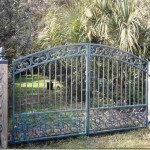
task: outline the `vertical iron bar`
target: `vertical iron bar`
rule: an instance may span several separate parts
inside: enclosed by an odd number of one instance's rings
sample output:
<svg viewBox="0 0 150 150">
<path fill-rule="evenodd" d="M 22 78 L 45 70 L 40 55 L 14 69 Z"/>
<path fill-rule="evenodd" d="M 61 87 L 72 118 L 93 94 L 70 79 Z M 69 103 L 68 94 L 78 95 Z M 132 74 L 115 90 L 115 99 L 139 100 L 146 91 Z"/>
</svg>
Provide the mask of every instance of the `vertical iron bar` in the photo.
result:
<svg viewBox="0 0 150 150">
<path fill-rule="evenodd" d="M 150 68 L 150 62 L 148 62 L 147 65 L 146 79 L 145 82 L 146 82 L 145 89 L 146 89 L 145 93 L 145 97 L 146 111 L 146 117 L 147 115 L 146 120 L 146 125 L 147 127 L 150 120 L 150 110 L 149 105 L 150 107 L 149 101 L 150 97 L 149 99 L 149 87 L 150 89 L 149 84 L 150 80 L 149 82 Z"/>
<path fill-rule="evenodd" d="M 62 61 L 60 61 L 60 85 L 62 86 Z M 60 111 L 62 108 L 62 88 L 61 86 L 60 89 Z"/>
<path fill-rule="evenodd" d="M 140 92 L 139 88 L 139 84 L 140 80 L 139 82 L 140 75 L 139 68 L 138 71 L 138 105 L 139 103 L 139 92 Z"/>
<path fill-rule="evenodd" d="M 21 85 L 21 73 L 19 73 L 19 76 L 20 88 L 19 101 L 20 102 L 19 113 L 21 113 L 21 103 L 22 95 L 21 97 L 22 93 L 22 92 L 21 88 L 22 90 Z"/>
<path fill-rule="evenodd" d="M 71 110 L 72 108 L 72 57 L 71 59 Z"/>
<path fill-rule="evenodd" d="M 122 80 L 123 82 L 123 77 L 122 73 L 123 73 L 122 65 L 123 65 L 121 61 L 121 105 L 123 105 L 123 100 L 122 91 L 123 90 L 122 87 L 123 89 L 122 85 L 123 87 Z"/>
<path fill-rule="evenodd" d="M 89 127 L 90 121 L 89 116 L 90 118 L 89 114 L 90 116 L 90 44 L 87 45 L 86 54 L 86 134 L 89 135 Z"/>
<path fill-rule="evenodd" d="M 116 75 L 116 103 L 118 100 L 118 90 L 119 92 L 118 87 L 118 78 L 119 80 L 118 71 L 118 60 L 117 62 Z M 115 105 L 116 105 L 116 104 L 115 103 Z"/>
<path fill-rule="evenodd" d="M 47 89 L 48 91 L 48 108 L 50 105 L 50 90 L 51 86 L 49 85 L 51 85 L 50 80 L 50 61 L 48 64 L 48 76 L 47 74 L 48 78 L 48 79 L 46 83 L 46 87 L 49 89 Z"/>
<path fill-rule="evenodd" d="M 49 64 L 49 107 L 51 104 L 51 83 L 52 85 L 51 76 L 51 61 Z"/>
<path fill-rule="evenodd" d="M 33 97 L 33 81 L 34 83 L 33 79 L 34 81 L 33 76 L 33 67 L 32 69 L 32 113 L 33 111 L 33 100 L 34 102 Z"/>
<path fill-rule="evenodd" d="M 57 63 L 56 65 L 57 61 L 55 61 L 55 110 L 56 108 L 56 77 L 57 65 Z"/>
<path fill-rule="evenodd" d="M 124 80 L 125 84 L 125 104 L 126 106 L 127 98 L 127 64 L 125 64 L 125 82 Z"/>
<path fill-rule="evenodd" d="M 113 65 L 114 63 L 112 58 L 112 105 L 114 105 L 113 92 L 113 77 L 114 79 L 113 74 Z"/>
<path fill-rule="evenodd" d="M 76 110 L 77 108 L 77 93 L 78 95 L 77 88 L 77 84 L 78 80 L 77 82 L 78 77 L 77 79 L 78 73 L 77 60 L 77 56 L 76 58 Z"/>
<path fill-rule="evenodd" d="M 82 76 L 83 70 L 83 65 L 82 60 L 83 62 L 82 57 L 84 56 L 81 56 L 81 110 L 83 106 L 82 107 L 83 103 L 82 105 L 83 101 L 83 97 L 82 93 L 83 87 L 83 76 L 82 78 L 83 74 Z"/>
<path fill-rule="evenodd" d="M 99 79 L 100 81 L 100 57 L 98 57 L 98 107 L 99 109 L 100 97 L 100 87 L 99 89 L 100 84 Z"/>
<path fill-rule="evenodd" d="M 108 65 L 107 68 L 107 108 L 109 104 L 109 58 L 107 64 Z"/>
<path fill-rule="evenodd" d="M 96 104 L 95 93 L 95 55 L 94 58 L 94 68 L 93 73 L 94 71 L 93 76 L 93 109 L 96 105 L 94 104 Z M 95 106 L 94 107 L 94 105 L 95 105 Z"/>
<path fill-rule="evenodd" d="M 44 65 L 44 73 L 43 71 L 44 79 L 44 86 L 43 90 L 44 102 L 44 110 L 46 107 L 46 103 L 45 90 L 45 63 Z"/>
<path fill-rule="evenodd" d="M 66 59 L 66 110 L 67 108 L 67 57 Z"/>
<path fill-rule="evenodd" d="M 131 105 L 131 77 L 132 69 L 131 71 L 131 66 L 130 64 L 129 75 L 130 73 L 129 80 L 129 105 Z"/>
<path fill-rule="evenodd" d="M 38 68 L 38 112 L 40 108 L 39 102 L 40 104 L 40 100 L 39 95 L 40 97 L 39 88 L 39 79 L 40 81 L 39 76 L 39 65 Z"/>
<path fill-rule="evenodd" d="M 144 95 L 143 90 L 143 80 L 144 76 L 143 75 L 143 70 L 142 73 L 142 105 L 144 101 L 143 98 L 143 93 Z"/>
<path fill-rule="evenodd" d="M 135 104 L 135 66 L 134 68 L 134 77 L 133 82 L 134 80 L 133 89 L 133 104 Z"/>
<path fill-rule="evenodd" d="M 28 112 L 28 94 L 27 85 L 28 87 L 27 82 L 27 78 L 28 74 L 26 69 L 26 112 Z"/>
<path fill-rule="evenodd" d="M 104 75 L 105 71 L 105 63 L 104 65 L 105 61 L 103 57 L 103 102 L 102 107 L 104 107 L 104 99 L 105 95 L 104 97 L 105 90 L 104 92 L 105 87 L 104 89 L 105 82 L 104 84 L 105 81 L 104 78 L 105 80 L 104 76 L 105 77 Z"/>
</svg>

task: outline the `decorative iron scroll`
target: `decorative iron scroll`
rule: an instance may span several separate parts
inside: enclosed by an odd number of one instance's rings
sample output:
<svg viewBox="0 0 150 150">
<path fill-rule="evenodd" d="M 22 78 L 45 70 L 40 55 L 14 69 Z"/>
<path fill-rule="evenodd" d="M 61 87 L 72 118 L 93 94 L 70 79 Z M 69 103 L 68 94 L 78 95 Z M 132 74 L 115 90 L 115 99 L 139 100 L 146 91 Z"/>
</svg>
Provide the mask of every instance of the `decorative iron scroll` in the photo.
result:
<svg viewBox="0 0 150 150">
<path fill-rule="evenodd" d="M 14 127 L 14 135 L 15 141 L 23 141 L 50 136 L 62 135 L 75 133 L 84 132 L 85 128 L 85 111 L 72 111 L 68 112 L 57 112 L 38 114 L 32 114 L 16 116 L 15 118 Z"/>
<path fill-rule="evenodd" d="M 141 107 L 139 108 L 121 108 L 103 109 L 96 109 L 90 110 L 90 130 L 98 131 L 114 129 L 133 127 L 145 127 L 146 125 L 146 109 L 145 107 Z"/>
<path fill-rule="evenodd" d="M 31 54 L 31 55 L 26 56 L 19 59 L 16 59 L 14 62 L 14 71 L 17 72 L 19 71 L 20 72 L 28 68 L 36 66 L 40 64 L 45 63 L 49 61 L 54 60 L 65 57 L 69 56 L 80 55 L 84 54 L 86 53 L 86 49 L 87 49 L 85 44 L 78 44 L 74 45 L 66 45 L 59 47 L 49 48 L 51 49 L 46 50 Z"/>
<path fill-rule="evenodd" d="M 91 49 L 90 54 L 93 55 L 97 55 L 110 58 L 117 60 L 122 61 L 129 64 L 130 65 L 132 65 L 146 72 L 147 72 L 147 61 L 143 60 L 131 53 L 129 53 L 125 51 L 120 50 L 115 48 L 103 45 L 101 45 L 93 44 L 92 46 L 91 44 Z"/>
<path fill-rule="evenodd" d="M 55 138 L 74 135 L 91 134 L 98 132 L 138 128 L 147 126 L 147 69 L 147 62 L 130 53 L 107 46 L 97 44 L 81 43 L 82 44 L 66 45 L 60 47 L 56 47 L 35 53 L 13 61 L 13 131 L 12 142 L 16 143 L 41 139 Z"/>
<path fill-rule="evenodd" d="M 59 59 L 60 58 L 69 56 L 80 55 L 86 54 L 86 50 L 88 50 L 88 46 L 90 46 L 90 54 L 93 55 L 98 55 L 111 58 L 122 61 L 129 64 L 139 68 L 140 69 L 146 72 L 147 72 L 147 61 L 143 60 L 136 56 L 131 53 L 124 51 L 111 47 L 105 45 L 85 43 L 81 43 L 81 44 L 68 45 L 64 45 L 59 47 L 56 47 L 45 50 L 31 54 L 27 56 L 21 58 L 14 61 L 14 72 L 20 72 L 28 68 L 33 67 L 35 66 L 51 60 Z"/>
</svg>

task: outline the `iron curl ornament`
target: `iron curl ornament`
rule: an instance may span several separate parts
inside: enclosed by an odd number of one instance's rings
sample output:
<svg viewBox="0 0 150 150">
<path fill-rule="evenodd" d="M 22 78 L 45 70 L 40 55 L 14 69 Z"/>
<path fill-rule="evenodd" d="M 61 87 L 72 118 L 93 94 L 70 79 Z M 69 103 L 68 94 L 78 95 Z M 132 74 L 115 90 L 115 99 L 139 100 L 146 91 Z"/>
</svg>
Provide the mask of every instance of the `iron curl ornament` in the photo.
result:
<svg viewBox="0 0 150 150">
<path fill-rule="evenodd" d="M 135 67 L 145 72 L 147 72 L 147 61 L 144 60 L 140 58 L 135 55 L 119 49 L 111 47 L 105 45 L 91 44 L 91 47 L 90 54 L 95 56 L 96 55 L 100 56 L 105 57 L 116 60 L 126 63 Z"/>
<path fill-rule="evenodd" d="M 78 56 L 85 55 L 86 55 L 86 51 L 90 49 L 90 55 L 96 55 L 106 57 L 127 63 L 136 67 L 145 72 L 147 72 L 147 61 L 144 60 L 140 58 L 133 54 L 111 47 L 104 45 L 88 43 L 83 43 L 79 44 L 69 45 L 65 45 L 58 47 L 51 48 L 41 51 L 37 52 L 27 56 L 21 58 L 16 60 L 14 60 L 14 69 L 15 73 L 18 73 L 30 68 L 40 65 L 46 62 L 51 61 L 57 60 L 63 57 L 71 57 L 75 55 L 80 55 Z"/>
<path fill-rule="evenodd" d="M 27 69 L 29 69 L 42 64 L 46 62 L 48 62 L 60 59 L 67 57 L 71 57 L 75 55 L 82 56 L 80 55 L 85 55 L 87 47 L 87 45 L 85 44 L 76 44 L 74 45 L 66 45 L 58 47 L 56 47 L 52 48 L 37 52 L 27 56 L 20 58 L 21 59 L 14 60 L 14 69 L 15 73 L 18 73 L 23 71 Z"/>
<path fill-rule="evenodd" d="M 70 111 L 66 112 L 58 112 L 42 114 L 43 113 L 38 114 L 26 115 L 21 115 L 15 118 L 15 124 L 14 129 L 15 135 L 15 140 L 20 140 L 24 141 L 25 140 L 29 140 L 40 137 L 53 136 L 60 135 L 71 134 L 85 131 L 85 112 L 83 111 L 73 112 Z"/>
<path fill-rule="evenodd" d="M 139 127 L 146 126 L 146 111 L 144 107 L 140 107 L 136 108 L 120 108 L 104 109 L 98 110 L 94 109 L 90 111 L 90 130 L 93 131 L 99 131 L 111 129 L 122 128 L 135 127 Z"/>
</svg>

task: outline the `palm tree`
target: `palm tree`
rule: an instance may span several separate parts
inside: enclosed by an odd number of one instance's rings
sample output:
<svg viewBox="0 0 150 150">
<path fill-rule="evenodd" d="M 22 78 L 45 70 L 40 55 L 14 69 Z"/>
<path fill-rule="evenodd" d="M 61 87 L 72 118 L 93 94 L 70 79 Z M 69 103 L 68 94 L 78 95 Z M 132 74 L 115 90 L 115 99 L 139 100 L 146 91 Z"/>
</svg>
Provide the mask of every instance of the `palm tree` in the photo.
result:
<svg viewBox="0 0 150 150">
<path fill-rule="evenodd" d="M 56 45 L 60 44 L 80 42 L 88 42 L 101 43 L 111 45 L 125 50 L 130 51 L 142 57 L 145 57 L 149 51 L 148 52 L 149 47 L 150 23 L 150 19 L 148 14 L 150 13 L 150 0 L 144 0 L 146 1 L 138 0 L 92 0 L 94 1 L 88 0 L 80 0 L 78 1 L 74 1 L 70 4 L 67 4 L 54 9 L 50 9 L 47 14 L 43 19 L 44 24 L 44 28 L 43 37 L 39 39 L 42 46 Z"/>
</svg>

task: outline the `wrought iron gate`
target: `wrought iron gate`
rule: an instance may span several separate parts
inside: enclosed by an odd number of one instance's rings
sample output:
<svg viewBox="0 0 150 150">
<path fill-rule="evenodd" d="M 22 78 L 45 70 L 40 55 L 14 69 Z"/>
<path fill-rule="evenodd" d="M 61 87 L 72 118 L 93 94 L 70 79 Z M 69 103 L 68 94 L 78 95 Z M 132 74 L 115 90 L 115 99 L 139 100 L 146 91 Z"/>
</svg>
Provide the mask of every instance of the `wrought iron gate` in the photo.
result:
<svg viewBox="0 0 150 150">
<path fill-rule="evenodd" d="M 12 141 L 14 143 L 37 140 L 61 138 L 70 136 L 85 135 L 109 131 L 133 129 L 147 126 L 147 62 L 130 53 L 107 46 L 103 45 L 86 43 L 80 43 L 82 44 L 66 45 L 45 50 L 14 60 L 13 65 L 13 130 L 12 132 L 13 136 Z"/>
</svg>

